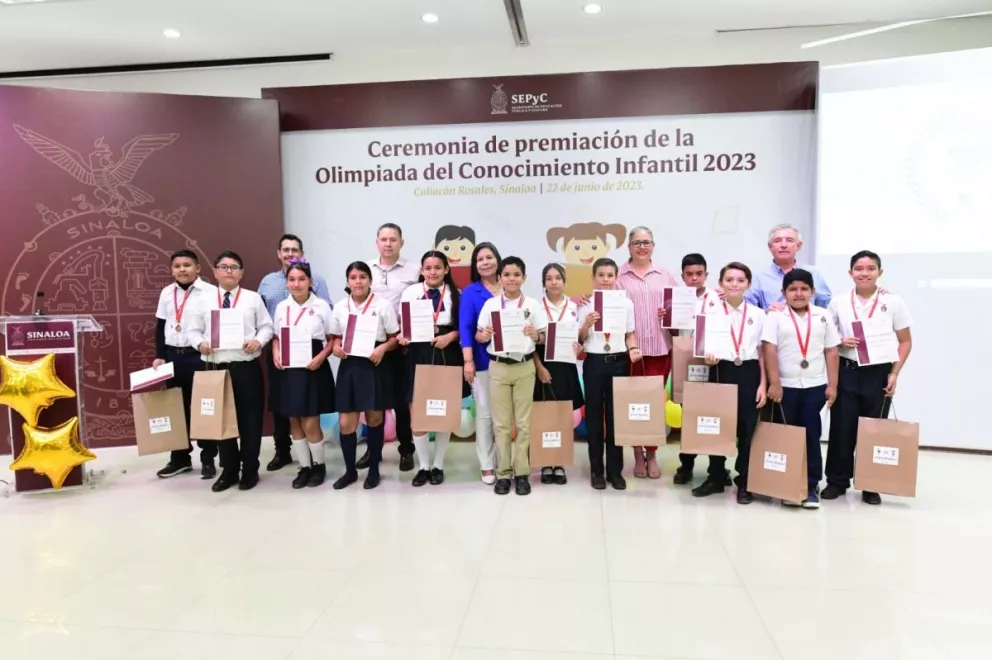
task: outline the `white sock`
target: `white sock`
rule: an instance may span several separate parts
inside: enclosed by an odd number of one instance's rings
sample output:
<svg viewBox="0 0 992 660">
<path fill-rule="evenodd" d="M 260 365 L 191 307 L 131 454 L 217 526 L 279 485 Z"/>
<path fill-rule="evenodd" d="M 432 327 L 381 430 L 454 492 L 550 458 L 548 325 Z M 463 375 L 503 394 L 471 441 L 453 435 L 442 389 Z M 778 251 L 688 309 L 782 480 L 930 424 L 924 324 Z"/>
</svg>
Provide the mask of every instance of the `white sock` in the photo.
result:
<svg viewBox="0 0 992 660">
<path fill-rule="evenodd" d="M 309 442 L 305 439 L 300 440 L 293 440 L 293 445 L 299 465 L 305 468 L 309 468 L 311 464 L 311 455 Z"/>
<path fill-rule="evenodd" d="M 429 470 L 429 434 L 422 435 L 413 435 L 413 441 L 418 459 L 420 463 L 420 470 Z"/>
<path fill-rule="evenodd" d="M 443 471 L 443 467 L 445 455 L 450 439 L 451 433 L 435 432 L 435 452 L 434 467 Z"/>
<path fill-rule="evenodd" d="M 324 447 L 322 442 L 318 442 L 316 443 L 308 443 L 313 463 L 317 465 L 324 464 L 325 460 L 324 453 Z"/>
</svg>

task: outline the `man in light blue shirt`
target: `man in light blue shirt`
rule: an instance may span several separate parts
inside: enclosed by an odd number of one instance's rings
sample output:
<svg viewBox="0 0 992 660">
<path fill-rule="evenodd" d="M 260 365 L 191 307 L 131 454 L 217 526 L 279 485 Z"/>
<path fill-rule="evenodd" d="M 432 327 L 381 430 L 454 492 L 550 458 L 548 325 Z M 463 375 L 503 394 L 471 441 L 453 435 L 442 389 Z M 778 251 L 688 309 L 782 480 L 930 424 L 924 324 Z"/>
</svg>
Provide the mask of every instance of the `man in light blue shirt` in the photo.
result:
<svg viewBox="0 0 992 660">
<path fill-rule="evenodd" d="M 281 270 L 267 274 L 262 280 L 258 288 L 259 293 L 270 315 L 273 319 L 277 305 L 290 295 L 286 281 L 286 272 L 292 260 L 304 258 L 303 245 L 301 238 L 292 234 L 284 234 L 279 241 L 278 257 L 282 264 Z M 267 471 L 275 471 L 292 463 L 291 442 L 288 419 L 273 410 L 275 456 L 267 466 Z M 278 400 L 279 382 L 278 371 L 272 363 L 271 343 L 267 348 L 266 355 L 268 366 L 270 401 Z M 332 304 L 326 281 L 314 272 L 313 279 L 313 288 L 316 296 Z"/>
<path fill-rule="evenodd" d="M 748 302 L 767 311 L 782 311 L 787 307 L 782 291 L 783 277 L 794 268 L 800 268 L 809 271 L 813 276 L 815 287 L 815 296 L 813 302 L 816 306 L 825 308 L 829 305 L 832 294 L 826 282 L 816 269 L 810 265 L 797 263 L 796 256 L 803 246 L 802 238 L 799 230 L 791 225 L 783 224 L 773 228 L 769 234 L 768 246 L 774 260 L 767 267 L 754 271 L 752 285 L 744 297 Z"/>
</svg>

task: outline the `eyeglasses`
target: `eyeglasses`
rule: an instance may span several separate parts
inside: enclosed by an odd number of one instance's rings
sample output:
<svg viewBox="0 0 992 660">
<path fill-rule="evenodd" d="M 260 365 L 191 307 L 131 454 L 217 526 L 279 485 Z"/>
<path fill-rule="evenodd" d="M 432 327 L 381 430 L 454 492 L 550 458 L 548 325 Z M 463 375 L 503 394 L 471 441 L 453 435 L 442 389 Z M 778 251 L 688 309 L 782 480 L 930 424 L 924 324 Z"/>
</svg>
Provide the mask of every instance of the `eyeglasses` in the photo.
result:
<svg viewBox="0 0 992 660">
<path fill-rule="evenodd" d="M 387 271 L 380 271 L 380 276 L 379 280 L 380 284 L 384 285 L 388 285 L 388 275 Z"/>
<path fill-rule="evenodd" d="M 231 273 L 241 271 L 242 267 L 238 265 L 221 265 L 214 267 L 219 271 Z"/>
<path fill-rule="evenodd" d="M 630 246 L 634 248 L 643 248 L 650 247 L 654 244 L 653 241 L 647 240 L 642 240 L 638 241 L 634 241 L 630 243 Z"/>
</svg>

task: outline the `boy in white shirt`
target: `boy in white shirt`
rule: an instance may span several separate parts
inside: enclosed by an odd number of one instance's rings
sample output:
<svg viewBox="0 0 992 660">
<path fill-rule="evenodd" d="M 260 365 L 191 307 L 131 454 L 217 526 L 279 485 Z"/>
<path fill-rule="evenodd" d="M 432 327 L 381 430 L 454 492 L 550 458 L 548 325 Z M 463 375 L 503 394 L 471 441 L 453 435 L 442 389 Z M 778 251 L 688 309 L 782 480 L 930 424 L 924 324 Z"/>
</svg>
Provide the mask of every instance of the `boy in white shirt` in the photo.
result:
<svg viewBox="0 0 992 660">
<path fill-rule="evenodd" d="M 813 275 L 808 271 L 796 267 L 784 276 L 782 291 L 788 305 L 784 311 L 770 312 L 765 321 L 762 338 L 769 389 L 768 397 L 779 406 L 785 423 L 806 428 L 808 492 L 804 502 L 782 502 L 787 505 L 813 509 L 819 508 L 819 482 L 822 476 L 822 454 L 820 444 L 822 429 L 820 413 L 824 405 L 831 407 L 837 395 L 839 337 L 827 310 L 810 304 L 815 294 Z"/>
</svg>

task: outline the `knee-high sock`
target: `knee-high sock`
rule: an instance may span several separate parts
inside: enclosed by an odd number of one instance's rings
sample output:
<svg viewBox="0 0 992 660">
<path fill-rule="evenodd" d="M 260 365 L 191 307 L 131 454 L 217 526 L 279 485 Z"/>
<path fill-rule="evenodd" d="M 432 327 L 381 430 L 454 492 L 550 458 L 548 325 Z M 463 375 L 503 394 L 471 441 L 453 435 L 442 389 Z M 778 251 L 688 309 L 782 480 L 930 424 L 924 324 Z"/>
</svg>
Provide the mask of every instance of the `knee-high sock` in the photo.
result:
<svg viewBox="0 0 992 660">
<path fill-rule="evenodd" d="M 445 454 L 450 441 L 451 433 L 436 432 L 435 435 L 435 449 L 434 468 L 443 470 Z"/>
<path fill-rule="evenodd" d="M 429 449 L 429 434 L 425 434 L 421 435 L 413 435 L 413 441 L 421 470 L 430 470 Z"/>
<path fill-rule="evenodd" d="M 351 474 L 356 473 L 356 458 L 357 436 L 355 432 L 348 434 L 341 434 L 340 439 L 341 449 L 346 468 L 346 473 Z"/>
<path fill-rule="evenodd" d="M 384 426 L 380 425 L 376 427 L 369 427 L 366 443 L 369 451 L 369 474 L 378 475 L 380 462 L 381 462 L 384 442 Z"/>
<path fill-rule="evenodd" d="M 313 463 L 316 465 L 321 465 L 325 463 L 324 446 L 322 440 L 314 443 L 311 443 L 309 448 L 312 456 Z"/>
<path fill-rule="evenodd" d="M 311 466 L 312 460 L 309 442 L 305 439 L 293 439 L 293 447 L 296 453 L 297 459 L 302 468 L 308 468 Z"/>
</svg>

